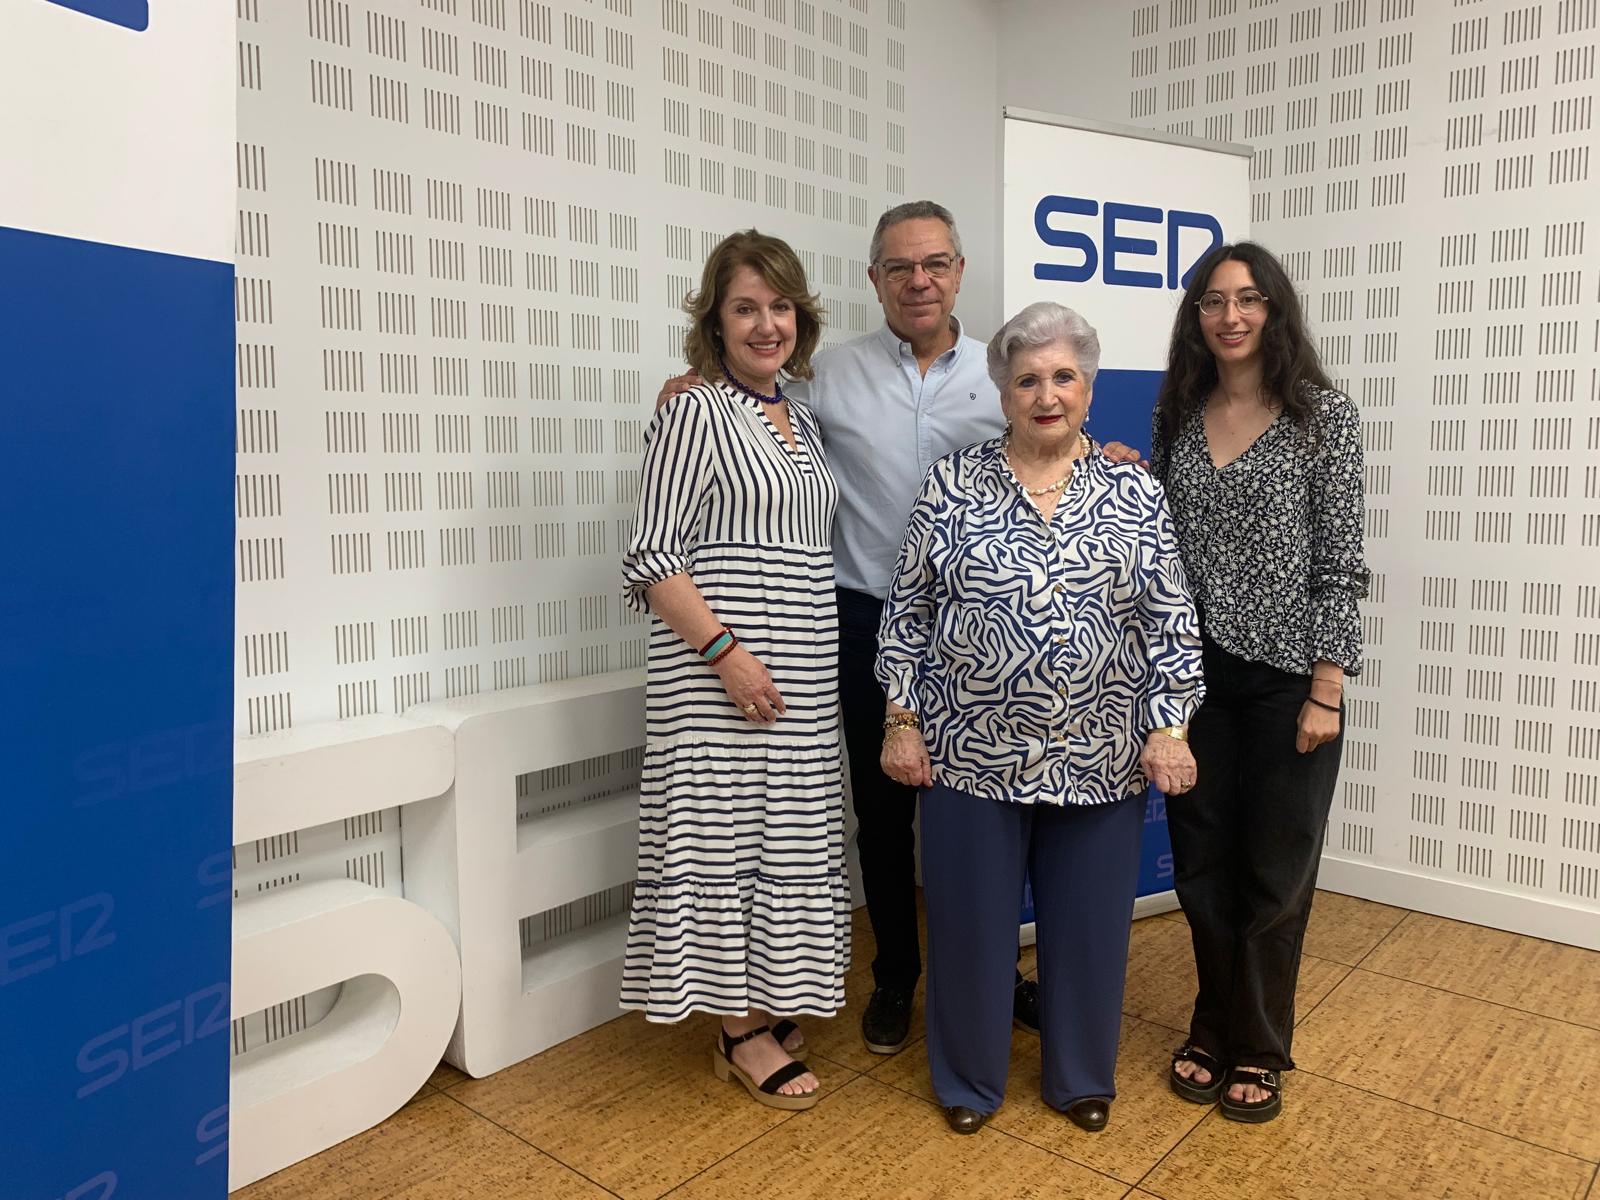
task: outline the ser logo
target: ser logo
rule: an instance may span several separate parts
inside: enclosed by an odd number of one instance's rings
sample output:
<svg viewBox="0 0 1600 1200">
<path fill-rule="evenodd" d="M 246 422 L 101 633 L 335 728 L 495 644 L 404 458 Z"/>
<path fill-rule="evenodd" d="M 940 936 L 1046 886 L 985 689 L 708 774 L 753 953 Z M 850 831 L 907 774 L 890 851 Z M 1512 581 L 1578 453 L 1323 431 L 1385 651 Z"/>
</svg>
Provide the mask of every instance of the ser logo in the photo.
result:
<svg viewBox="0 0 1600 1200">
<path fill-rule="evenodd" d="M 64 1193 L 58 1200 L 111 1200 L 116 1193 L 119 1180 L 115 1172 L 105 1171 Z"/>
<path fill-rule="evenodd" d="M 50 2 L 90 17 L 138 32 L 144 32 L 149 26 L 149 0 L 50 0 Z"/>
<path fill-rule="evenodd" d="M 80 1048 L 76 1062 L 79 1073 L 89 1079 L 75 1092 L 79 1100 L 202 1039 L 224 1032 L 229 1028 L 229 985 L 225 982 L 208 986 L 143 1014 L 89 1040 Z"/>
<path fill-rule="evenodd" d="M 1105 283 L 1111 286 L 1176 289 L 1187 285 L 1194 266 L 1206 252 L 1223 241 L 1222 227 L 1215 217 L 1204 213 L 1112 202 L 1048 194 L 1040 199 L 1034 210 L 1034 228 L 1040 240 L 1049 246 L 1076 252 L 1079 262 L 1035 262 L 1033 272 L 1036 279 L 1070 283 L 1085 283 L 1100 272 Z M 1058 227 L 1051 222 L 1058 217 L 1100 217 L 1098 243 L 1093 231 Z M 1164 226 L 1164 239 L 1136 236 L 1129 230 L 1139 226 Z M 1129 260 L 1154 260 L 1131 266 Z M 1206 235 L 1204 245 L 1198 245 L 1200 232 Z M 1164 266 L 1163 270 L 1137 269 Z"/>
<path fill-rule="evenodd" d="M 0 988 L 112 945 L 117 935 L 109 927 L 115 907 L 114 897 L 106 893 L 96 893 L 51 910 L 0 927 Z"/>
</svg>

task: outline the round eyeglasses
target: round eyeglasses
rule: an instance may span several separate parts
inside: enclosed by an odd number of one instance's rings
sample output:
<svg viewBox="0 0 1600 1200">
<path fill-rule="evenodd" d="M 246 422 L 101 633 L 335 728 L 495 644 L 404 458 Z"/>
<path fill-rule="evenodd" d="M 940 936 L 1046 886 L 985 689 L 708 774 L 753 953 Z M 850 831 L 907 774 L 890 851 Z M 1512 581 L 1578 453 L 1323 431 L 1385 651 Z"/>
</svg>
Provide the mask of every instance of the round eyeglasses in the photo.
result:
<svg viewBox="0 0 1600 1200">
<path fill-rule="evenodd" d="M 1226 297 L 1216 292 L 1208 292 L 1196 302 L 1196 306 L 1202 314 L 1208 317 L 1214 317 L 1223 313 L 1229 303 L 1233 303 L 1241 315 L 1250 315 L 1260 312 L 1268 301 L 1268 296 L 1254 291 L 1246 291 L 1234 297 Z"/>
</svg>

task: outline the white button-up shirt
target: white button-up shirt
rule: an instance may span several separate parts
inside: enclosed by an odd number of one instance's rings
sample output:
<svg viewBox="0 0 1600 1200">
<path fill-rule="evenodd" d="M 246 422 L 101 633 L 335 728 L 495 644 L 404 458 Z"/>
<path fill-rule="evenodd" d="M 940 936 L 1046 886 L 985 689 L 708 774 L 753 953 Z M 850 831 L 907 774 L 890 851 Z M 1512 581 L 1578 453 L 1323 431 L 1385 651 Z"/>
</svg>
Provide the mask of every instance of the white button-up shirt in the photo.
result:
<svg viewBox="0 0 1600 1200">
<path fill-rule="evenodd" d="M 834 533 L 835 572 L 838 585 L 883 598 L 887 593 L 906 520 L 925 475 L 934 462 L 952 451 L 998 434 L 1004 423 L 997 392 L 986 371 L 986 345 L 963 335 L 952 317 L 955 345 L 932 362 L 924 376 L 910 347 L 887 326 L 817 356 L 814 380 L 787 382 L 785 391 L 808 405 L 818 422 L 840 494 Z"/>
</svg>

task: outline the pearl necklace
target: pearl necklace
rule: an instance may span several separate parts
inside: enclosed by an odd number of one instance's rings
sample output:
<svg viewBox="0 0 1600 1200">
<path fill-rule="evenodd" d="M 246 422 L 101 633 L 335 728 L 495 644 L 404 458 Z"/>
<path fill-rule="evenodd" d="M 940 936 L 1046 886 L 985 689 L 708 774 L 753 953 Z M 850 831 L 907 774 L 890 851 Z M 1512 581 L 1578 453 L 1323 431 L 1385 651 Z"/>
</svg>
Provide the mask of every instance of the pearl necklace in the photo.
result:
<svg viewBox="0 0 1600 1200">
<path fill-rule="evenodd" d="M 765 405 L 772 406 L 783 402 L 786 398 L 780 384 L 774 381 L 776 395 L 770 396 L 748 386 L 734 376 L 728 368 L 724 359 L 719 358 L 719 363 L 725 380 L 736 390 L 749 397 L 757 400 Z"/>
<path fill-rule="evenodd" d="M 1032 497 L 1040 497 L 1061 491 L 1070 481 L 1072 474 L 1070 466 L 1067 475 L 1048 485 L 1038 488 L 1029 488 L 1018 479 L 1026 494 Z M 1080 454 L 1071 461 L 1076 462 L 1080 458 L 1089 456 L 1090 444 L 1088 437 L 1080 431 L 1079 438 Z M 1009 448 L 1010 442 L 1009 433 L 1002 438 L 1002 451 L 1006 454 L 1009 464 Z M 1017 474 L 1013 465 L 1013 475 Z"/>
</svg>

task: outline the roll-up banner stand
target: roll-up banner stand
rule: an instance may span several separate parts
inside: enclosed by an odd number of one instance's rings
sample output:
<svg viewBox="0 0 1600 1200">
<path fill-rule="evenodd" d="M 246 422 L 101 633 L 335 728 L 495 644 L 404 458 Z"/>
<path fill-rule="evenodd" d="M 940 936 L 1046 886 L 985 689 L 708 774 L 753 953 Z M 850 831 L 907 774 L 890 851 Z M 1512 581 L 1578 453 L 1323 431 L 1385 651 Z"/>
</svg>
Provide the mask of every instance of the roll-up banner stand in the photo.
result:
<svg viewBox="0 0 1600 1200">
<path fill-rule="evenodd" d="M 0 856 L 0 1032 L 6 1076 L 0 1107 L 0 1196 L 8 1200 L 221 1200 L 226 1195 L 229 1106 L 233 677 L 234 275 L 236 27 L 235 5 L 208 0 L 28 0 L 0 5 L 0 476 L 0 740 L 6 777 Z"/>
<path fill-rule="evenodd" d="M 1149 453 L 1152 412 L 1164 367 L 1172 321 L 1191 268 L 1212 246 L 1249 237 L 1249 147 L 1008 107 L 1003 110 L 1003 308 L 1007 318 L 1034 301 L 1052 300 L 1080 312 L 1099 333 L 1102 353 L 1087 430 L 1100 442 L 1120 441 Z M 1175 908 L 1171 851 L 1165 817 L 1166 797 L 1153 788 L 1148 791 L 1136 917 Z M 1032 941 L 1032 893 L 1024 898 L 1022 941 Z"/>
</svg>

